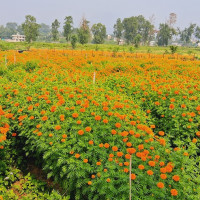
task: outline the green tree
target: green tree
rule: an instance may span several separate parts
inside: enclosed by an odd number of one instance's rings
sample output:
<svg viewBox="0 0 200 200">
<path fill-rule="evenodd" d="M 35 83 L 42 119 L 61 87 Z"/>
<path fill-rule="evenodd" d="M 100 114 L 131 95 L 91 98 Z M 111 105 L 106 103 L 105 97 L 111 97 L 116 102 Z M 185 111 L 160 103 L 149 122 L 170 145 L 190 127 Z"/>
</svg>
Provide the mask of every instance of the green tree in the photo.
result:
<svg viewBox="0 0 200 200">
<path fill-rule="evenodd" d="M 91 29 L 92 32 L 94 36 L 94 40 L 93 38 L 95 44 L 103 44 L 104 42 L 104 40 L 106 36 L 106 29 L 105 25 L 104 25 L 100 23 L 96 24 L 94 24 Z"/>
<path fill-rule="evenodd" d="M 195 36 L 199 41 L 200 39 L 200 27 L 198 25 L 195 30 Z"/>
<path fill-rule="evenodd" d="M 76 44 L 78 40 L 77 35 L 72 35 L 71 38 L 71 44 L 73 49 L 77 48 L 76 47 Z"/>
<path fill-rule="evenodd" d="M 154 26 L 147 20 L 141 15 L 139 15 L 139 16 L 127 18 L 124 19 L 122 23 L 123 24 L 124 32 L 124 36 L 128 44 L 131 43 L 133 44 L 135 41 L 136 36 L 139 34 L 141 37 L 141 42 L 144 44 L 148 43 L 151 39 L 153 35 L 153 28 Z"/>
<path fill-rule="evenodd" d="M 81 44 L 85 44 L 89 42 L 90 36 L 89 21 L 88 21 L 83 17 L 81 21 L 81 24 L 79 30 L 78 28 L 78 33 L 79 41 Z"/>
<path fill-rule="evenodd" d="M 143 37 L 139 34 L 138 33 L 134 39 L 134 43 L 136 48 L 138 48 L 140 44 L 142 38 Z"/>
<path fill-rule="evenodd" d="M 124 36 L 126 40 L 126 41 L 129 45 L 130 43 L 132 44 L 134 43 L 134 39 L 137 34 L 138 29 L 138 25 L 137 20 L 135 17 L 131 17 L 129 18 L 125 18 L 122 23 L 123 23 L 124 32 Z"/>
<path fill-rule="evenodd" d="M 180 37 L 181 41 L 186 42 L 184 43 L 189 43 L 191 40 L 191 38 L 193 34 L 195 31 L 196 24 L 189 24 L 191 25 L 187 28 L 186 28 L 182 31 L 180 31 Z"/>
<path fill-rule="evenodd" d="M 0 26 L 0 37 L 5 39 L 9 39 L 13 37 L 11 36 L 15 34 L 18 32 L 17 29 L 18 28 L 17 23 L 13 22 L 8 22 L 4 28 L 4 26 Z"/>
<path fill-rule="evenodd" d="M 157 34 L 158 45 L 161 46 L 167 46 L 169 42 L 169 41 L 172 37 L 172 36 L 176 34 L 175 30 L 172 27 L 171 29 L 167 23 L 163 23 L 165 24 L 160 24 L 159 29 L 158 36 Z"/>
<path fill-rule="evenodd" d="M 67 16 L 66 18 L 65 16 L 64 28 L 63 26 L 64 30 L 64 36 L 68 42 L 69 40 L 70 42 L 70 38 L 73 31 L 73 25 L 72 27 L 73 21 L 73 20 L 72 16 Z"/>
<path fill-rule="evenodd" d="M 123 31 L 123 26 L 122 22 L 120 18 L 118 18 L 116 22 L 116 24 L 114 24 L 114 33 L 113 31 L 115 38 L 116 36 L 117 40 L 118 44 L 119 44 L 122 37 Z"/>
<path fill-rule="evenodd" d="M 53 41 L 57 41 L 59 38 L 59 33 L 58 29 L 60 26 L 60 24 L 58 20 L 56 18 L 55 20 L 52 24 L 51 28 L 52 38 L 53 36 Z"/>
<path fill-rule="evenodd" d="M 40 25 L 36 23 L 36 18 L 34 16 L 28 15 L 24 17 L 26 18 L 24 19 L 26 19 L 24 23 L 22 24 L 22 28 L 24 33 L 26 37 L 26 41 L 29 43 L 36 40 L 37 36 L 39 35 L 39 31 Z"/>
</svg>

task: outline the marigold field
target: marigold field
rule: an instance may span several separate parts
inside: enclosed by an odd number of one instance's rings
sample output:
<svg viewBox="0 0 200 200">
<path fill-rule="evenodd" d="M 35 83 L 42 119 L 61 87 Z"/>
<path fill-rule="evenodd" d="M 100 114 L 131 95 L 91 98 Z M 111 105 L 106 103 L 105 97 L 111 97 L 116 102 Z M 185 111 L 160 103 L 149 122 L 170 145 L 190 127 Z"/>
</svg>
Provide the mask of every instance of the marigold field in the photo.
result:
<svg viewBox="0 0 200 200">
<path fill-rule="evenodd" d="M 104 51 L 44 50 L 33 49 L 22 53 L 11 51 L 0 51 L 0 176 L 3 176 L 6 166 L 6 159 L 7 149 L 12 147 L 15 152 L 23 150 L 25 154 L 23 160 L 30 156 L 40 163 L 48 178 L 59 183 L 70 199 L 109 200 L 128 200 L 131 194 L 133 200 L 173 200 L 200 199 L 199 157 L 200 151 L 200 60 L 196 60 L 193 56 L 144 54 L 128 53 L 113 53 Z M 6 199 L 6 192 L 2 193 L 0 197 Z"/>
</svg>

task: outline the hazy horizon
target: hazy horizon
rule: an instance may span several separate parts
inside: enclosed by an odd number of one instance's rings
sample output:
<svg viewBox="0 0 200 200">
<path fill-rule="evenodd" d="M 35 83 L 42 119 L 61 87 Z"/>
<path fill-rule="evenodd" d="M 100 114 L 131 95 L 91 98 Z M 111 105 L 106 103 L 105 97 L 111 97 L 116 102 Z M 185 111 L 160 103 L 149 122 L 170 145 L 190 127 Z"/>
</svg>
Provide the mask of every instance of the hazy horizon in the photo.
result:
<svg viewBox="0 0 200 200">
<path fill-rule="evenodd" d="M 138 1 L 122 0 L 124 1 L 116 0 L 111 0 L 107 1 L 103 0 L 99 0 L 95 1 L 89 0 L 82 1 L 78 0 L 71 1 L 67 0 L 60 0 L 56 1 L 50 0 L 43 0 L 42 2 L 38 0 L 17 0 L 19 1 L 10 0 L 4 1 L 0 0 L 0 25 L 4 25 L 8 22 L 15 22 L 19 25 L 25 21 L 25 16 L 30 14 L 34 16 L 38 23 L 44 23 L 50 25 L 56 18 L 61 24 L 61 29 L 63 26 L 64 18 L 67 16 L 72 16 L 74 21 L 74 27 L 78 27 L 81 19 L 84 16 L 90 22 L 90 26 L 96 23 L 101 23 L 106 25 L 108 35 L 113 33 L 113 26 L 118 18 L 123 19 L 127 17 L 142 15 L 147 19 L 154 14 L 155 18 L 155 26 L 158 28 L 159 23 L 163 23 L 167 21 L 170 13 L 177 13 L 177 22 L 174 27 L 182 27 L 180 28 L 188 27 L 190 23 L 195 23 L 200 26 L 200 14 L 199 10 L 200 4 L 200 0 L 193 0 L 189 1 L 183 0 L 170 0 L 166 1 L 162 0 L 142 0 Z"/>
</svg>

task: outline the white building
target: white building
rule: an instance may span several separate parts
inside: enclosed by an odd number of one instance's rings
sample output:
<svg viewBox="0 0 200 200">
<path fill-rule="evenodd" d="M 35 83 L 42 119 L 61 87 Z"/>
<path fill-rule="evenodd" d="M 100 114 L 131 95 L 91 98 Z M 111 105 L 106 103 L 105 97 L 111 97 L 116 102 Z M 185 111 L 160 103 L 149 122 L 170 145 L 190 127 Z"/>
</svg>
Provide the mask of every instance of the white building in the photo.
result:
<svg viewBox="0 0 200 200">
<path fill-rule="evenodd" d="M 12 41 L 15 42 L 20 42 L 25 41 L 25 35 L 21 35 L 17 33 L 16 35 L 12 35 Z"/>
</svg>

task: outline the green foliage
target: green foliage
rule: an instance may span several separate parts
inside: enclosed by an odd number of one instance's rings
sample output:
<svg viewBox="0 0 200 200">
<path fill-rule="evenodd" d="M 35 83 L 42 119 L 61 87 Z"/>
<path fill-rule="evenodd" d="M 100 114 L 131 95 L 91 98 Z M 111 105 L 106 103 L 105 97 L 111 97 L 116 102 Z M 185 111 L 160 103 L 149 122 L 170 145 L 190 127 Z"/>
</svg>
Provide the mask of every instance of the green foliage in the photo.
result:
<svg viewBox="0 0 200 200">
<path fill-rule="evenodd" d="M 85 44 L 89 42 L 90 36 L 89 21 L 87 21 L 84 17 L 81 22 L 81 25 L 79 29 L 78 28 L 78 33 L 79 41 L 81 44 Z"/>
<path fill-rule="evenodd" d="M 149 42 L 151 40 L 153 32 L 153 25 L 148 21 L 141 15 L 134 17 L 126 18 L 123 20 L 124 36 L 128 44 L 130 43 L 133 44 L 136 42 L 134 41 L 138 34 L 141 35 L 141 40 L 144 44 Z"/>
<path fill-rule="evenodd" d="M 25 17 L 26 19 L 24 23 L 22 24 L 22 28 L 26 38 L 26 41 L 29 43 L 33 41 L 36 41 L 38 34 L 39 36 L 39 31 L 40 25 L 36 23 L 36 19 L 35 17 L 30 15 L 26 15 Z"/>
<path fill-rule="evenodd" d="M 91 29 L 91 30 L 93 34 L 94 38 L 93 40 L 95 44 L 103 44 L 104 42 L 104 40 L 106 36 L 106 29 L 105 25 L 104 25 L 100 23 L 96 24 L 94 24 Z"/>
<path fill-rule="evenodd" d="M 175 30 L 174 29 L 169 27 L 169 25 L 165 23 L 166 24 L 160 24 L 159 28 L 159 32 L 157 36 L 158 41 L 158 45 L 161 46 L 167 46 L 169 41 L 175 33 Z"/>
<path fill-rule="evenodd" d="M 114 26 L 114 32 L 113 32 L 115 36 L 117 39 L 118 45 L 120 41 L 120 40 L 122 37 L 123 30 L 123 26 L 122 22 L 120 18 L 118 18 L 115 25 Z"/>
<path fill-rule="evenodd" d="M 64 28 L 63 26 L 64 30 L 64 36 L 68 42 L 69 41 L 70 41 L 71 36 L 73 29 L 73 25 L 72 27 L 73 23 L 73 19 L 72 16 L 67 16 L 66 18 L 65 16 Z"/>
<path fill-rule="evenodd" d="M 191 40 L 191 38 L 193 34 L 195 31 L 196 24 L 189 24 L 191 25 L 187 28 L 186 28 L 182 31 L 180 31 L 180 37 L 181 41 L 186 42 L 184 43 L 189 43 Z M 196 35 L 198 38 L 198 27 L 196 30 Z"/>
<path fill-rule="evenodd" d="M 38 61 L 34 60 L 36 61 L 32 60 L 31 61 L 27 61 L 24 67 L 24 68 L 27 72 L 31 72 L 37 68 L 38 68 L 39 64 L 38 65 Z"/>
<path fill-rule="evenodd" d="M 134 43 L 136 48 L 138 48 L 140 44 L 142 36 L 139 34 L 138 33 L 134 39 Z"/>
<path fill-rule="evenodd" d="M 170 46 L 171 53 L 173 54 L 177 52 L 178 48 L 178 46 Z"/>
<path fill-rule="evenodd" d="M 72 35 L 71 38 L 71 44 L 73 49 L 77 48 L 76 47 L 76 44 L 78 40 L 77 35 Z"/>
<path fill-rule="evenodd" d="M 56 18 L 55 20 L 52 24 L 51 28 L 52 38 L 53 36 L 53 41 L 57 41 L 59 38 L 59 33 L 58 28 L 60 27 L 60 23 Z"/>
</svg>

